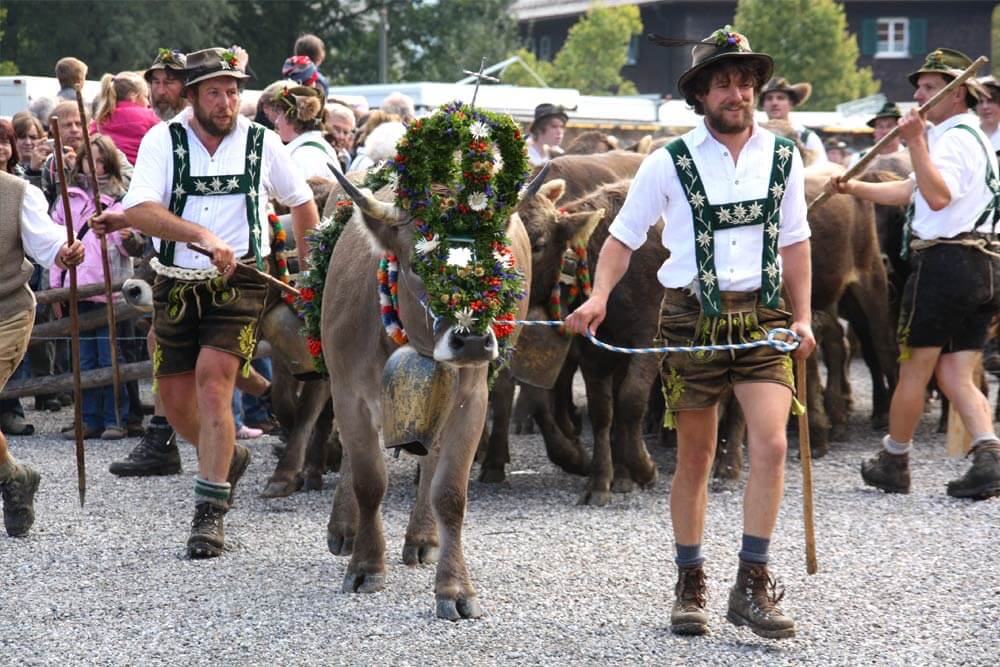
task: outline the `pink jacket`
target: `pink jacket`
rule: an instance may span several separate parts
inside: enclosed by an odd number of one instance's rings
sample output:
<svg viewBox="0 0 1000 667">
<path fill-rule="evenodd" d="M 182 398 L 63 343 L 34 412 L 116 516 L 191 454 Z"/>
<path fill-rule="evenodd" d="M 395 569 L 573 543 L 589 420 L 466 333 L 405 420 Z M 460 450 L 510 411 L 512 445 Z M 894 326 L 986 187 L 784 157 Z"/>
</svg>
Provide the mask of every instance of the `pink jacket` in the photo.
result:
<svg viewBox="0 0 1000 667">
<path fill-rule="evenodd" d="M 99 237 L 88 226 L 88 230 L 81 240 L 85 250 L 85 259 L 77 268 L 77 281 L 80 286 L 95 283 L 103 283 L 103 272 Z M 74 228 L 78 238 L 82 227 L 96 211 L 90 193 L 76 186 L 69 186 L 68 193 Z M 131 266 L 131 259 L 126 253 L 119 236 L 116 232 L 108 236 L 108 245 L 109 263 L 112 274 L 112 281 L 132 275 Z M 50 268 L 50 288 L 69 287 L 69 280 L 64 269 L 54 265 Z M 53 222 L 65 227 L 65 216 L 62 198 L 58 197 L 54 205 L 52 215 Z M 117 211 L 123 210 L 121 203 L 106 195 L 101 195 L 102 205 L 106 210 Z M 103 294 L 85 299 L 91 301 L 105 303 L 106 299 Z"/>
<path fill-rule="evenodd" d="M 129 101 L 119 101 L 109 118 L 98 127 L 92 122 L 89 129 L 91 133 L 97 131 L 111 138 L 119 150 L 123 152 L 131 164 L 134 165 L 141 140 L 149 129 L 160 122 L 158 116 L 151 109 Z"/>
</svg>

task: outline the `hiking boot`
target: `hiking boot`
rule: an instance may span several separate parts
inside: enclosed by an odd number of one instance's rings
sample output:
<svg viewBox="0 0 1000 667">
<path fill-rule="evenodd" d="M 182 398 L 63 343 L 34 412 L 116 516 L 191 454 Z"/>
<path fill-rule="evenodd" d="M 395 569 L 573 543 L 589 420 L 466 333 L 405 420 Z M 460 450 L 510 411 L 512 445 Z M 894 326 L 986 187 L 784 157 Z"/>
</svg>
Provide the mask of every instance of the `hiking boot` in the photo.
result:
<svg viewBox="0 0 1000 667">
<path fill-rule="evenodd" d="M 30 435 L 34 434 L 35 428 L 32 424 L 26 422 L 24 417 L 13 412 L 8 412 L 0 415 L 0 430 L 7 435 Z"/>
<path fill-rule="evenodd" d="M 180 474 L 181 470 L 181 461 L 174 431 L 169 425 L 150 425 L 140 441 L 127 456 L 125 460 L 113 462 L 108 470 L 116 476 L 154 476 Z"/>
<path fill-rule="evenodd" d="M 791 638 L 795 636 L 794 620 L 783 614 L 777 605 L 783 597 L 785 591 L 778 592 L 776 582 L 769 572 L 766 564 L 749 563 L 741 560 L 736 583 L 730 590 L 728 603 L 727 620 L 737 626 L 747 626 L 753 632 L 759 636 L 771 639 Z"/>
<path fill-rule="evenodd" d="M 33 502 L 40 480 L 40 475 L 35 469 L 21 463 L 19 473 L 12 479 L 0 485 L 0 494 L 3 500 L 3 517 L 7 534 L 12 537 L 18 537 L 26 535 L 34 523 L 35 516 Z"/>
<path fill-rule="evenodd" d="M 1000 495 L 1000 441 L 989 441 L 975 445 L 969 453 L 973 458 L 973 463 L 963 476 L 948 483 L 947 488 L 947 494 L 953 497 L 981 500 Z"/>
<path fill-rule="evenodd" d="M 34 402 L 34 409 L 37 411 L 45 411 L 56 412 L 60 411 L 63 406 L 54 395 L 49 395 L 45 396 L 36 396 Z"/>
<path fill-rule="evenodd" d="M 227 511 L 224 507 L 208 502 L 198 502 L 196 506 L 190 534 L 187 544 L 189 557 L 193 559 L 217 557 L 221 555 L 224 547 L 224 526 L 223 519 Z"/>
<path fill-rule="evenodd" d="M 909 454 L 894 455 L 881 448 L 878 453 L 870 459 L 862 462 L 861 473 L 863 480 L 866 484 L 880 489 L 888 493 L 896 493 L 909 494 L 911 483 L 909 467 Z"/>
<path fill-rule="evenodd" d="M 100 437 L 101 440 L 110 441 L 121 440 L 128 436 L 125 428 L 113 426 L 105 428 Z"/>
<path fill-rule="evenodd" d="M 230 485 L 229 507 L 234 507 L 235 490 L 238 482 L 241 478 L 246 470 L 251 460 L 251 452 L 245 447 L 236 443 L 227 477 L 227 481 Z"/>
<path fill-rule="evenodd" d="M 670 620 L 672 633 L 682 635 L 705 635 L 708 631 L 708 617 L 706 611 L 706 603 L 707 591 L 705 575 L 702 565 L 678 568 L 678 580 L 675 586 L 675 600 L 672 607 Z"/>
</svg>

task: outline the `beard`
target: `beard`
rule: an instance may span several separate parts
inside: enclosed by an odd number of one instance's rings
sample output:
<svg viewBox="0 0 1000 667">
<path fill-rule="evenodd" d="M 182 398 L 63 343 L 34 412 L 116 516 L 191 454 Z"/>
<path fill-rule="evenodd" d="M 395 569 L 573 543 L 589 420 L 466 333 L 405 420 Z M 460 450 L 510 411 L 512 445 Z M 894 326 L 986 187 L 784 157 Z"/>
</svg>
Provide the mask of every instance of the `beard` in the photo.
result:
<svg viewBox="0 0 1000 667">
<path fill-rule="evenodd" d="M 162 98 L 153 102 L 153 107 L 155 112 L 161 121 L 168 121 L 172 119 L 183 109 L 185 105 L 182 99 L 173 104 L 169 99 Z"/>
<path fill-rule="evenodd" d="M 721 134 L 738 134 L 751 127 L 753 120 L 753 112 L 750 104 L 740 104 L 739 107 L 731 107 L 727 109 L 724 105 L 714 109 L 705 108 L 705 117 L 706 121 L 712 129 Z M 739 110 L 740 112 L 740 118 L 736 121 L 728 121 L 724 115 L 726 110 Z"/>
<path fill-rule="evenodd" d="M 236 113 L 231 113 L 225 120 L 201 110 L 197 104 L 193 104 L 193 108 L 195 117 L 202 128 L 210 135 L 217 137 L 223 137 L 229 134 L 235 128 L 236 122 Z"/>
</svg>

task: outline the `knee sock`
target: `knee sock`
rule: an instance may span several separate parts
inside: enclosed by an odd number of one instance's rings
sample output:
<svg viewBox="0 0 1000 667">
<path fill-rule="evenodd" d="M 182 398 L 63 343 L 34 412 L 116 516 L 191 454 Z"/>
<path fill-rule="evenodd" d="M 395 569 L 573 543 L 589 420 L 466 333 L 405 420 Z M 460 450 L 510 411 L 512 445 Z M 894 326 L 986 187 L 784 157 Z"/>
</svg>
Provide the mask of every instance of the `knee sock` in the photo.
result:
<svg viewBox="0 0 1000 667">
<path fill-rule="evenodd" d="M 154 415 L 150 421 L 150 426 L 155 427 L 165 427 L 169 428 L 169 423 L 167 419 L 163 416 L 158 415 Z"/>
<path fill-rule="evenodd" d="M 897 456 L 909 453 L 912 445 L 912 440 L 903 443 L 897 442 L 888 435 L 885 435 L 882 441 L 883 448 L 890 454 L 897 455 Z"/>
<path fill-rule="evenodd" d="M 16 460 L 8 452 L 7 459 L 0 463 L 0 484 L 12 480 L 20 471 L 20 467 Z"/>
<path fill-rule="evenodd" d="M 227 482 L 214 482 L 206 480 L 196 476 L 195 479 L 194 490 L 196 503 L 209 502 L 222 507 L 227 507 L 231 491 L 231 485 Z"/>
<path fill-rule="evenodd" d="M 742 547 L 739 553 L 739 557 L 741 561 L 758 564 L 767 564 L 768 560 L 769 538 L 762 538 L 744 533 L 742 537 Z"/>
<path fill-rule="evenodd" d="M 675 562 L 678 567 L 691 567 L 701 565 L 705 559 L 701 553 L 701 544 L 689 545 L 683 545 L 675 542 L 676 553 Z"/>
</svg>

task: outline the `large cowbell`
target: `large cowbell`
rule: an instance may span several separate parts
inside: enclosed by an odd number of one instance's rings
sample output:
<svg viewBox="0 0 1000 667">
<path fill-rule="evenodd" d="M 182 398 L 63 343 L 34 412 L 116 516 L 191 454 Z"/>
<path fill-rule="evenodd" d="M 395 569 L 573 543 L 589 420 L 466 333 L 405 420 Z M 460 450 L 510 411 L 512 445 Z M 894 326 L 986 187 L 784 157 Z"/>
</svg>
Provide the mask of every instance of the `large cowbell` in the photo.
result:
<svg viewBox="0 0 1000 667">
<path fill-rule="evenodd" d="M 401 448 L 409 453 L 422 456 L 427 454 L 453 404 L 455 392 L 458 382 L 458 369 L 420 354 L 409 344 L 396 349 L 387 361 L 382 374 L 381 401 L 382 429 L 384 444 L 387 449 Z"/>
<path fill-rule="evenodd" d="M 559 328 L 548 326 L 523 326 L 519 333 L 515 349 L 510 362 L 511 373 L 520 382 L 544 389 L 551 389 L 555 384 L 563 365 L 572 342 L 572 337 L 562 334 Z M 528 311 L 527 320 L 546 320 L 550 318 L 542 307 L 535 306 Z"/>
</svg>

